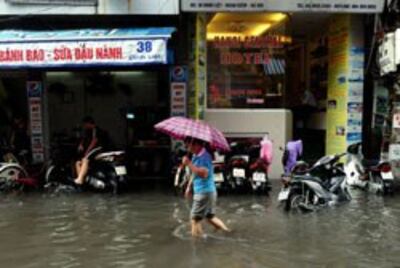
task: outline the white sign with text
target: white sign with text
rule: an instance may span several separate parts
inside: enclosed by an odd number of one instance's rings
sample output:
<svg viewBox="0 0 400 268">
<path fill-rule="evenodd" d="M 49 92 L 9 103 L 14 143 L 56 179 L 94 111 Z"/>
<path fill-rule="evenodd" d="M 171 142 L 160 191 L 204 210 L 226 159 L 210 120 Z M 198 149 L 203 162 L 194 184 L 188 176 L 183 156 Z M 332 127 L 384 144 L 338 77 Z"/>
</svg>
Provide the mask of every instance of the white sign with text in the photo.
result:
<svg viewBox="0 0 400 268">
<path fill-rule="evenodd" d="M 70 66 L 105 65 L 130 65 L 152 63 L 167 63 L 167 57 L 166 40 L 162 39 L 139 40 L 81 41 L 50 42 L 12 43 L 0 43 L 0 67 L 47 67 Z"/>
<path fill-rule="evenodd" d="M 355 13 L 379 13 L 383 11 L 384 4 L 384 0 L 182 0 L 181 2 L 183 11 L 194 12 L 204 11 L 204 12 L 227 11 L 270 11 L 293 12 L 337 12 L 344 13 L 342 12 Z"/>
</svg>

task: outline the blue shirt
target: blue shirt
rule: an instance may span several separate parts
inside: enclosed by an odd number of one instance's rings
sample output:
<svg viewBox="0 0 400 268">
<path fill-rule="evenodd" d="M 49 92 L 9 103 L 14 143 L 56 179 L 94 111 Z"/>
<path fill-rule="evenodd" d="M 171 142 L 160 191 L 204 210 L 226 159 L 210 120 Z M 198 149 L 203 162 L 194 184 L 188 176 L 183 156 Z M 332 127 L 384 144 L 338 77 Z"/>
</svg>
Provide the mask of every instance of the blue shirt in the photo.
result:
<svg viewBox="0 0 400 268">
<path fill-rule="evenodd" d="M 216 189 L 214 179 L 213 167 L 211 155 L 204 149 L 197 155 L 193 155 L 192 161 L 193 165 L 197 167 L 206 168 L 208 171 L 208 177 L 206 178 L 202 178 L 195 174 L 194 175 L 193 182 L 194 194 L 199 194 L 216 192 Z"/>
</svg>

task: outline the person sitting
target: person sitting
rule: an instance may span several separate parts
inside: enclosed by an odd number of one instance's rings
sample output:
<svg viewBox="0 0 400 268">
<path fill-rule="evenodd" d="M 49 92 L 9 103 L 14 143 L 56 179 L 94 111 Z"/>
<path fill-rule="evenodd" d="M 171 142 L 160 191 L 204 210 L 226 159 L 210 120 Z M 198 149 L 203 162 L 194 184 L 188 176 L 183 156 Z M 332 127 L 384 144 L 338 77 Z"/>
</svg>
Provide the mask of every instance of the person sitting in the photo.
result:
<svg viewBox="0 0 400 268">
<path fill-rule="evenodd" d="M 81 158 L 77 161 L 75 165 L 77 177 L 74 181 L 76 184 L 81 185 L 85 182 L 85 179 L 88 172 L 89 166 L 89 154 L 93 149 L 97 148 L 106 149 L 107 145 L 107 135 L 104 130 L 103 130 L 97 126 L 93 118 L 87 115 L 82 121 L 83 125 L 83 132 L 84 130 L 83 136 L 78 148 L 79 153 Z"/>
</svg>

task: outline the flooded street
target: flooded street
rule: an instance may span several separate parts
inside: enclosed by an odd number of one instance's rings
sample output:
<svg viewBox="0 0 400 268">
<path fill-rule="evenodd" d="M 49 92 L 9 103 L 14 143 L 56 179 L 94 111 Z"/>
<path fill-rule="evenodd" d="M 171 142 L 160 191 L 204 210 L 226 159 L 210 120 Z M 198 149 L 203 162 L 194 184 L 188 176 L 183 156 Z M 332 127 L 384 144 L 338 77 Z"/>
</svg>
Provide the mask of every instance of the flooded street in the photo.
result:
<svg viewBox="0 0 400 268">
<path fill-rule="evenodd" d="M 271 197 L 236 196 L 224 196 L 219 199 L 218 215 L 235 231 L 231 234 L 225 235 L 206 228 L 207 237 L 195 242 L 189 237 L 187 221 L 190 203 L 169 193 L 153 191 L 134 193 L 114 197 L 109 195 L 84 194 L 57 196 L 47 196 L 40 194 L 13 196 L 2 196 L 0 202 L 1 215 L 0 220 L 0 263 L 2 267 L 174 267 L 395 267 L 400 261 L 400 195 L 390 198 L 385 198 L 359 193 L 355 194 L 353 201 L 338 208 L 330 208 L 311 214 L 286 214 L 278 205 L 276 200 L 279 184 L 275 181 Z"/>
</svg>

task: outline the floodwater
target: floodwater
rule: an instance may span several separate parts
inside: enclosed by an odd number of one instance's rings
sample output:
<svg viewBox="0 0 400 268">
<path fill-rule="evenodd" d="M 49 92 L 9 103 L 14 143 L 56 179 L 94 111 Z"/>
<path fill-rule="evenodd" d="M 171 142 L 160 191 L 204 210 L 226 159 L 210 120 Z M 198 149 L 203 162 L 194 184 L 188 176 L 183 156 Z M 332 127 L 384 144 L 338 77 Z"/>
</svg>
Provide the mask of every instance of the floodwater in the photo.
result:
<svg viewBox="0 0 400 268">
<path fill-rule="evenodd" d="M 198 240 L 190 239 L 188 221 L 190 204 L 185 200 L 164 191 L 149 191 L 118 196 L 89 194 L 76 194 L 53 196 L 38 194 L 0 196 L 0 267 L 42 267 L 167 267 L 171 268 L 186 267 L 364 267 L 400 267 L 400 192 L 396 196 L 385 198 L 356 192 L 351 202 L 335 208 L 327 208 L 318 212 L 309 214 L 287 214 L 279 207 L 276 198 L 280 185 L 275 181 L 271 197 L 239 196 L 220 196 L 218 209 L 219 215 L 234 231 L 228 235 L 206 228 L 207 236 Z"/>
</svg>

